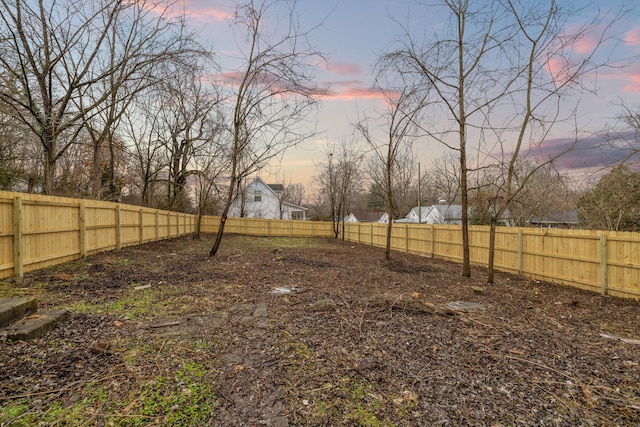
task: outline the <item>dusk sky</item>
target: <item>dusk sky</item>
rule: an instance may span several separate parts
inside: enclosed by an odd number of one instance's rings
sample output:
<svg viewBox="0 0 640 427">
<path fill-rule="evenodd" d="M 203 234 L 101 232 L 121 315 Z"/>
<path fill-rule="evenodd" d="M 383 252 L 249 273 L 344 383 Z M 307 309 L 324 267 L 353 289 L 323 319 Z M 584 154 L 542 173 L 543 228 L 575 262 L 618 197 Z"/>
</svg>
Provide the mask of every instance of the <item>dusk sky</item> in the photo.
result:
<svg viewBox="0 0 640 427">
<path fill-rule="evenodd" d="M 272 176 L 266 170 L 262 177 L 269 182 L 283 181 L 301 183 L 310 189 L 315 163 L 324 160 L 324 147 L 328 144 L 352 140 L 352 124 L 363 114 L 370 114 L 384 106 L 379 94 L 372 89 L 372 67 L 379 53 L 389 46 L 401 32 L 400 23 L 415 28 L 424 27 L 435 33 L 445 20 L 433 14 L 433 10 L 419 5 L 417 1 L 400 0 L 298 0 L 298 9 L 304 28 L 321 25 L 311 33 L 311 41 L 316 49 L 325 54 L 328 64 L 317 72 L 318 83 L 329 88 L 329 95 L 325 97 L 320 107 L 317 127 L 321 134 L 287 153 L 280 166 L 271 168 Z M 635 110 L 640 109 L 640 60 L 624 70 L 608 69 L 600 72 L 592 84 L 598 90 L 597 95 L 581 95 L 578 127 L 585 132 L 594 131 L 608 123 L 613 124 L 622 110 L 618 104 L 622 101 Z M 201 34 L 202 42 L 212 47 L 224 71 L 232 71 L 234 52 L 238 50 L 230 28 L 234 2 L 210 0 L 182 0 L 191 26 Z M 619 24 L 622 40 L 617 54 L 640 55 L 640 5 L 631 13 Z M 572 169 L 597 166 L 599 154 L 596 150 L 578 150 L 563 159 L 562 165 L 569 173 Z M 446 148 L 434 142 L 423 140 L 414 145 L 417 157 L 427 169 L 433 160 L 447 152 Z M 570 129 L 559 129 L 543 144 L 552 152 L 573 137 Z M 595 1 L 601 11 L 618 10 L 623 2 L 619 0 Z M 589 50 L 592 40 L 586 39 L 576 46 L 576 51 Z M 568 107 L 575 105 L 578 99 L 568 101 Z M 590 145 L 597 143 L 590 139 Z M 603 159 L 611 157 L 603 154 Z"/>
</svg>

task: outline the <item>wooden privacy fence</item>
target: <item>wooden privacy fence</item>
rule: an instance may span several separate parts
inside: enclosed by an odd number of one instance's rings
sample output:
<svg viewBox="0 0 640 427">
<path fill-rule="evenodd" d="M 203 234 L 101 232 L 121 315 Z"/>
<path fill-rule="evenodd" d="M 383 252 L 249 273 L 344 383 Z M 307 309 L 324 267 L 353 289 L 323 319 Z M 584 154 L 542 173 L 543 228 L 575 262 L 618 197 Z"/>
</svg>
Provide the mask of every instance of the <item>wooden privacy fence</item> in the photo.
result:
<svg viewBox="0 0 640 427">
<path fill-rule="evenodd" d="M 640 298 L 640 234 L 633 232 L 607 232 L 596 230 L 569 230 L 507 227 L 498 227 L 496 232 L 495 259 L 494 265 L 496 269 L 521 275 L 535 279 L 568 285 L 609 295 L 631 298 Z M 463 257 L 461 226 L 414 224 L 393 224 L 391 243 L 393 250 L 461 262 Z M 348 223 L 345 227 L 345 240 L 380 247 L 385 247 L 386 224 Z M 489 226 L 470 226 L 470 259 L 473 264 L 486 266 L 489 252 Z"/>
<path fill-rule="evenodd" d="M 96 253 L 152 241 L 176 237 L 194 232 L 196 219 L 194 215 L 146 208 L 116 203 L 6 192 L 0 190 L 0 279 L 14 275 L 22 276 L 24 272 L 66 262 Z"/>
<path fill-rule="evenodd" d="M 196 217 L 192 215 L 114 203 L 5 192 L 0 191 L 0 278 L 6 277 L 73 260 L 95 253 L 193 233 L 195 229 Z M 640 298 L 640 237 L 638 233 L 503 227 L 498 227 L 496 234 L 495 269 L 567 285 L 614 296 Z M 460 226 L 412 224 L 393 225 L 391 240 L 393 250 L 459 262 L 462 258 L 462 239 Z M 242 218 L 228 218 L 224 232 L 260 236 L 313 237 L 333 237 L 332 224 L 327 222 L 273 220 Z M 379 247 L 385 247 L 386 224 L 370 223 L 346 223 L 343 237 L 347 241 Z M 472 264 L 487 265 L 490 228 L 484 226 L 470 226 L 470 256 Z M 216 233 L 220 223 L 219 217 L 203 217 L 201 227 L 203 233 Z"/>
<path fill-rule="evenodd" d="M 229 217 L 226 221 L 224 233 L 233 233 L 254 236 L 289 237 L 334 237 L 332 223 L 327 222 L 292 220 L 259 219 L 253 218 L 235 218 Z M 220 217 L 203 217 L 201 227 L 202 233 L 217 233 L 220 222 Z"/>
</svg>

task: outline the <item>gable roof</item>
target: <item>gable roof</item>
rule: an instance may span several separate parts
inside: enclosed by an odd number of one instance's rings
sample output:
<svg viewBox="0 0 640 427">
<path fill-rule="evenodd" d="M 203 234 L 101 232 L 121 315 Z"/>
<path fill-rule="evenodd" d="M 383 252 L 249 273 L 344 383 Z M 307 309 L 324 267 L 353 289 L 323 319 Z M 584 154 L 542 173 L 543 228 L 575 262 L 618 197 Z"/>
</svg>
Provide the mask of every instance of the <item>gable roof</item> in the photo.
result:
<svg viewBox="0 0 640 427">
<path fill-rule="evenodd" d="M 265 184 L 269 187 L 275 192 L 284 192 L 284 185 L 282 184 Z"/>
<path fill-rule="evenodd" d="M 437 210 L 442 216 L 446 220 L 456 220 L 462 218 L 462 205 L 447 205 L 437 204 L 432 207 Z"/>
<path fill-rule="evenodd" d="M 383 216 L 385 212 L 371 211 L 356 211 L 351 213 L 358 222 L 376 222 Z"/>
</svg>

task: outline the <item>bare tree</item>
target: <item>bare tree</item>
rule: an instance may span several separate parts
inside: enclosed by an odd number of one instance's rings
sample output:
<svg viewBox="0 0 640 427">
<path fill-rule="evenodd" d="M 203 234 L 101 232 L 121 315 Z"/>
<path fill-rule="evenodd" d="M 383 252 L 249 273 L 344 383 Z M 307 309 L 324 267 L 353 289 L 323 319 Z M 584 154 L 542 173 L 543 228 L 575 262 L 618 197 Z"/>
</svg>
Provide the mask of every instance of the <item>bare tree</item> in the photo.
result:
<svg viewBox="0 0 640 427">
<path fill-rule="evenodd" d="M 141 205 L 149 207 L 159 207 L 161 203 L 158 189 L 159 183 L 165 181 L 162 176 L 169 164 L 168 157 L 163 143 L 160 116 L 161 105 L 156 102 L 156 90 L 147 90 L 136 98 L 134 106 L 128 114 L 123 117 L 126 125 L 122 131 L 129 142 L 127 149 L 130 160 L 131 175 L 135 177 L 132 184 L 139 196 Z"/>
<path fill-rule="evenodd" d="M 279 219 L 284 219 L 287 205 L 292 205 L 301 206 L 304 200 L 305 194 L 305 190 L 303 184 L 294 184 L 290 182 L 287 185 L 283 183 L 286 182 L 286 178 L 283 176 L 281 180 L 283 184 L 271 184 L 269 185 L 276 195 L 278 200 Z"/>
<path fill-rule="evenodd" d="M 230 165 L 228 190 L 224 200 L 219 230 L 208 256 L 215 256 L 220 246 L 229 209 L 238 191 L 238 187 L 245 178 L 263 168 L 267 163 L 281 155 L 289 148 L 295 146 L 315 133 L 314 128 L 304 127 L 305 120 L 315 108 L 320 92 L 313 82 L 312 64 L 319 59 L 318 53 L 312 49 L 307 40 L 308 32 L 300 29 L 294 2 L 277 3 L 251 1 L 236 8 L 236 28 L 246 31 L 246 45 L 239 47 L 244 55 L 242 67 L 224 76 L 233 91 L 229 124 L 227 128 L 230 144 L 225 155 Z M 273 11 L 278 18 L 276 27 L 269 28 L 268 14 Z M 283 6 L 285 10 L 278 10 L 276 6 Z"/>
<path fill-rule="evenodd" d="M 34 141 L 34 137 L 24 125 L 15 121 L 11 116 L 4 113 L 1 107 L 7 107 L 0 104 L 0 189 L 8 191 L 18 191 L 18 190 L 31 192 L 37 189 L 38 177 L 41 173 L 36 155 L 39 141 Z"/>
<path fill-rule="evenodd" d="M 513 225 L 523 227 L 528 225 L 532 218 L 548 216 L 575 208 L 578 200 L 578 194 L 573 190 L 571 181 L 568 176 L 564 175 L 557 170 L 552 163 L 547 163 L 542 167 L 538 167 L 538 163 L 532 160 L 521 159 L 516 163 L 515 174 L 517 180 L 521 177 L 530 176 L 526 186 L 513 199 L 509 205 L 507 216 L 512 221 Z M 491 182 L 493 183 L 502 181 L 500 177 L 492 177 Z"/>
<path fill-rule="evenodd" d="M 580 136 L 576 126 L 574 142 L 564 149 L 547 157 L 530 168 L 517 168 L 523 157 L 535 153 L 535 146 L 546 139 L 559 124 L 575 123 L 579 106 L 570 107 L 566 105 L 570 96 L 593 90 L 584 83 L 585 77 L 603 68 L 623 66 L 626 60 L 608 54 L 602 59 L 596 55 L 605 49 L 612 49 L 610 42 L 615 43 L 620 21 L 627 11 L 621 10 L 616 13 L 596 14 L 588 24 L 577 27 L 568 23 L 575 11 L 569 3 L 551 0 L 549 4 L 510 0 L 505 3 L 507 22 L 511 22 L 518 31 L 509 41 L 513 54 L 519 53 L 510 57 L 511 63 L 509 75 L 504 76 L 505 96 L 499 97 L 499 106 L 509 108 L 514 114 L 501 116 L 487 113 L 485 128 L 496 144 L 499 155 L 495 156 L 494 168 L 500 171 L 494 184 L 497 188 L 490 213 L 490 235 L 487 283 L 494 283 L 495 231 L 497 223 L 507 209 L 526 188 L 538 171 L 572 150 L 579 144 Z M 595 41 L 588 52 L 573 57 L 575 43 L 586 37 L 591 37 Z"/>
<path fill-rule="evenodd" d="M 482 117 L 486 109 L 504 94 L 504 90 L 496 89 L 496 84 L 504 73 L 504 64 L 495 57 L 503 48 L 504 43 L 513 35 L 514 29 L 501 20 L 504 14 L 498 7 L 498 0 L 483 2 L 471 2 L 467 0 L 442 0 L 442 8 L 449 18 L 449 31 L 435 35 L 423 42 L 406 27 L 403 39 L 399 41 L 399 47 L 390 50 L 383 57 L 388 67 L 398 69 L 400 74 L 412 74 L 422 79 L 424 86 L 433 88 L 432 94 L 437 102 L 431 102 L 434 115 L 446 114 L 452 120 L 442 120 L 422 128 L 430 137 L 457 152 L 460 166 L 460 192 L 462 208 L 462 229 L 463 251 L 462 276 L 470 276 L 468 198 L 468 128 L 476 116 Z M 456 136 L 454 141 L 450 135 Z"/>
<path fill-rule="evenodd" d="M 118 116 L 123 110 L 124 99 L 136 93 L 131 89 L 147 78 L 158 62 L 191 49 L 191 42 L 187 36 L 181 21 L 169 18 L 171 0 L 159 2 L 112 0 L 0 1 L 0 16 L 3 23 L 0 32 L 2 43 L 0 91 L 0 101 L 10 106 L 13 117 L 27 126 L 40 139 L 44 169 L 44 192 L 49 194 L 53 193 L 57 159 L 75 142 L 87 122 L 100 122 L 100 128 L 94 123 L 89 128 L 96 144 L 109 139 Z"/>
<path fill-rule="evenodd" d="M 386 261 L 391 258 L 391 238 L 392 226 L 397 203 L 396 191 L 399 183 L 408 189 L 406 179 L 409 175 L 413 179 L 413 158 L 412 143 L 418 135 L 420 115 L 425 107 L 425 90 L 419 86 L 413 87 L 405 84 L 397 90 L 383 89 L 388 110 L 379 117 L 383 123 L 385 137 L 381 141 L 371 134 L 367 120 L 362 120 L 356 124 L 356 128 L 363 137 L 370 147 L 375 162 L 381 166 L 381 177 L 372 176 L 372 178 L 382 178 L 381 184 L 384 189 L 384 196 L 386 203 L 386 210 L 388 215 L 385 256 Z"/>
<path fill-rule="evenodd" d="M 450 204 L 455 204 L 460 203 L 460 164 L 458 159 L 451 151 L 442 156 L 433 160 L 431 167 L 426 174 L 426 179 L 427 185 L 432 193 L 432 202 L 436 203 L 441 200 L 445 200 Z"/>
<path fill-rule="evenodd" d="M 615 167 L 607 174 L 602 177 L 597 184 L 580 198 L 578 206 L 578 215 L 581 223 L 585 228 L 615 231 L 640 231 L 640 203 L 638 196 L 640 189 L 640 172 L 631 169 L 625 165 L 620 165 Z"/>
<path fill-rule="evenodd" d="M 602 169 L 609 169 L 614 166 L 622 164 L 637 164 L 640 151 L 640 106 L 630 107 L 623 102 L 620 104 L 621 112 L 617 117 L 616 123 L 602 133 L 602 136 L 606 143 L 601 149 L 603 153 L 601 164 Z M 601 170 L 596 172 L 602 172 Z"/>
<path fill-rule="evenodd" d="M 434 115 L 443 112 L 452 119 L 453 127 L 438 127 L 433 124 L 425 128 L 430 136 L 458 152 L 460 167 L 460 192 L 462 206 L 463 276 L 470 276 L 468 229 L 469 217 L 469 173 L 493 167 L 502 182 L 492 201 L 492 236 L 495 236 L 495 223 L 510 203 L 522 190 L 530 179 L 526 176 L 516 178 L 516 161 L 538 142 L 543 141 L 556 124 L 569 122 L 576 117 L 576 110 L 562 105 L 569 95 L 588 89 L 582 84 L 585 76 L 603 66 L 611 66 L 616 62 L 610 54 L 598 62 L 595 55 L 612 37 L 613 26 L 624 13 L 619 13 L 604 20 L 607 14 L 596 15 L 591 22 L 579 28 L 568 28 L 568 20 L 574 11 L 569 3 L 560 1 L 534 2 L 515 0 L 489 0 L 485 1 L 443 0 L 443 6 L 451 20 L 452 34 L 436 35 L 424 42 L 406 32 L 400 48 L 390 51 L 386 57 L 390 63 L 406 72 L 422 76 L 426 85 L 432 85 L 444 111 L 433 110 Z M 572 56 L 572 49 L 577 41 L 586 36 L 595 37 L 596 47 L 590 52 L 577 57 Z M 469 159 L 469 136 L 477 138 L 476 149 L 488 158 L 483 160 L 479 155 L 473 168 Z M 490 238 L 488 283 L 493 283 L 493 251 L 495 240 Z M 488 164 L 489 157 L 494 159 L 493 164 Z M 455 143 L 450 137 L 456 135 Z"/>
<path fill-rule="evenodd" d="M 410 146 L 405 148 L 403 155 L 397 159 L 397 163 L 392 181 L 393 209 L 390 216 L 395 219 L 403 217 L 416 203 L 417 197 L 416 168 L 417 164 L 411 153 Z M 387 200 L 385 170 L 385 164 L 381 162 L 377 156 L 369 156 L 365 163 L 364 173 L 369 179 L 369 183 L 368 206 L 384 211 L 388 211 Z"/>
<path fill-rule="evenodd" d="M 219 145 L 219 134 L 217 134 L 206 145 L 196 152 L 193 160 L 194 164 L 194 170 L 193 175 L 196 180 L 196 192 L 195 197 L 197 205 L 197 217 L 194 238 L 199 239 L 201 234 L 201 224 L 203 215 L 216 215 L 220 199 L 221 189 L 218 184 L 221 179 L 228 170 L 228 166 L 222 157 L 217 154 L 223 150 Z"/>
<path fill-rule="evenodd" d="M 289 183 L 285 188 L 285 201 L 293 204 L 298 206 L 302 206 L 306 199 L 306 191 L 304 185 L 299 183 Z"/>
<path fill-rule="evenodd" d="M 219 98 L 215 91 L 204 88 L 201 79 L 202 70 L 192 65 L 169 70 L 166 80 L 160 85 L 159 97 L 162 107 L 160 111 L 160 125 L 163 133 L 159 136 L 165 147 L 168 158 L 166 205 L 168 209 L 185 211 L 189 198 L 185 191 L 188 177 L 196 173 L 193 163 L 194 158 L 200 150 L 204 150 L 206 145 L 214 145 L 213 141 L 221 131 L 219 122 L 215 113 Z M 209 151 L 210 155 L 217 155 Z"/>
</svg>

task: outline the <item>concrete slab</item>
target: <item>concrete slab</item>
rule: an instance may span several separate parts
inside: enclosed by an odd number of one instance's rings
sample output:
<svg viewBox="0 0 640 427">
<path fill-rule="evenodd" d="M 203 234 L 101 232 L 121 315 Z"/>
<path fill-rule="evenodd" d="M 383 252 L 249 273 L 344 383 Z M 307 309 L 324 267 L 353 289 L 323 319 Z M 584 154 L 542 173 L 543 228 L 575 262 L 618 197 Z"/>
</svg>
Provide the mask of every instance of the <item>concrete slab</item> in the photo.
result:
<svg viewBox="0 0 640 427">
<path fill-rule="evenodd" d="M 15 323 L 7 329 L 7 339 L 12 341 L 36 339 L 53 329 L 60 323 L 67 319 L 70 314 L 67 310 L 63 309 L 55 310 L 41 312 L 28 316 L 19 322 Z"/>
<path fill-rule="evenodd" d="M 24 317 L 26 314 L 34 312 L 37 310 L 37 302 L 35 298 L 31 297 L 18 297 L 20 298 L 0 299 L 0 328 L 8 325 Z"/>
</svg>

